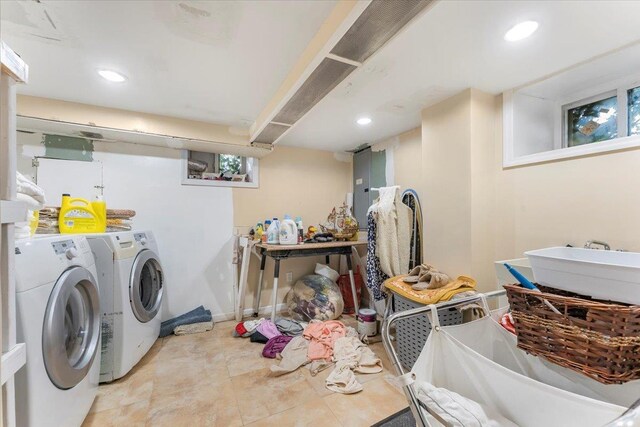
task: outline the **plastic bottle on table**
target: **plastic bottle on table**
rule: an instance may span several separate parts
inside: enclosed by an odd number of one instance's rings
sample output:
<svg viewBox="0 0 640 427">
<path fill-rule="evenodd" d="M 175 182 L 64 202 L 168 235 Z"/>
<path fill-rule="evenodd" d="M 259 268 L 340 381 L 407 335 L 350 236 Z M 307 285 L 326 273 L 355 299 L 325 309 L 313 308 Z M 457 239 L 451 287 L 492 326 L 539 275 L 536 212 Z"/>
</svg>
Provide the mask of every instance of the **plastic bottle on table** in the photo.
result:
<svg viewBox="0 0 640 427">
<path fill-rule="evenodd" d="M 283 245 L 293 245 L 297 244 L 298 240 L 298 236 L 297 227 L 296 223 L 293 221 L 289 215 L 285 215 L 284 219 L 280 225 L 279 230 L 279 243 Z"/>
<path fill-rule="evenodd" d="M 274 217 L 271 223 L 271 224 L 267 230 L 267 244 L 279 244 L 279 228 L 280 230 L 279 222 L 277 217 Z"/>
<path fill-rule="evenodd" d="M 304 241 L 304 227 L 302 221 L 302 217 L 298 216 L 295 221 L 296 222 L 298 238 L 298 244 L 302 244 Z"/>
</svg>

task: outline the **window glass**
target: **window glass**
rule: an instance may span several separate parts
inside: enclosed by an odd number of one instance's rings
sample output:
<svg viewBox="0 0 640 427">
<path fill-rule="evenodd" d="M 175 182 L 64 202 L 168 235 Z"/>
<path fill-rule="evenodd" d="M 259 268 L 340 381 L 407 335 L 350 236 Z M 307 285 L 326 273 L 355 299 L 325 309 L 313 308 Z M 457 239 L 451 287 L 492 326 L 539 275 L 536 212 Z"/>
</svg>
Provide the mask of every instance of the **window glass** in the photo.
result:
<svg viewBox="0 0 640 427">
<path fill-rule="evenodd" d="M 628 90 L 628 123 L 629 135 L 636 135 L 640 134 L 640 86 L 632 89 Z"/>
<path fill-rule="evenodd" d="M 219 154 L 219 171 L 223 173 L 227 173 L 228 172 L 234 174 L 240 174 L 241 170 L 242 160 L 241 156 L 226 154 Z"/>
<path fill-rule="evenodd" d="M 617 96 L 604 99 L 591 103 L 572 108 L 567 111 L 567 146 L 570 147 L 593 143 L 612 139 L 617 137 Z"/>
</svg>

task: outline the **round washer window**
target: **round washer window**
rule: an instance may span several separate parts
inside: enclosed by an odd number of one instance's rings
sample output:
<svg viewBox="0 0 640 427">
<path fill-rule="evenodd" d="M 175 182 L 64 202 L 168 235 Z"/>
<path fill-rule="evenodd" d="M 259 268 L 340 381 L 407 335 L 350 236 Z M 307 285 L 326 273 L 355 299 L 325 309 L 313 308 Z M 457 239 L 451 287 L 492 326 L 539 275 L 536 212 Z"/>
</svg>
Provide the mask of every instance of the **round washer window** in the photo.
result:
<svg viewBox="0 0 640 427">
<path fill-rule="evenodd" d="M 138 320 L 144 323 L 149 321 L 155 317 L 160 309 L 163 291 L 163 273 L 156 254 L 150 250 L 144 250 L 139 253 L 134 262 L 132 272 L 130 287 L 130 297 L 132 309 L 135 316 Z"/>
<path fill-rule="evenodd" d="M 100 327 L 99 292 L 93 275 L 83 267 L 72 267 L 64 272 L 57 281 L 49 298 L 44 321 L 42 343 L 45 368 L 49 377 L 55 386 L 61 389 L 68 389 L 73 387 L 85 378 L 93 362 L 98 349 Z"/>
</svg>

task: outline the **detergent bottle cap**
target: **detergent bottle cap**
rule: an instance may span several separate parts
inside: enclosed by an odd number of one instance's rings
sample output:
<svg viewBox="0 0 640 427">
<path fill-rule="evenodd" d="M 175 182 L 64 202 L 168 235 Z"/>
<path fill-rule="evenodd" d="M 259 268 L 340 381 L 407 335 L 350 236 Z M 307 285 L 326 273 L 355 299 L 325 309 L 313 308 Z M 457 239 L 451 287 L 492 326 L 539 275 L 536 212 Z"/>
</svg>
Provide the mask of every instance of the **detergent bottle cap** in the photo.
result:
<svg viewBox="0 0 640 427">
<path fill-rule="evenodd" d="M 62 196 L 65 197 L 65 196 L 70 197 L 70 194 L 68 193 L 63 193 Z"/>
<path fill-rule="evenodd" d="M 271 224 L 271 220 L 265 220 L 265 224 L 267 225 Z"/>
<path fill-rule="evenodd" d="M 301 216 L 297 216 L 295 220 L 297 222 L 301 221 L 302 220 Z"/>
<path fill-rule="evenodd" d="M 284 217 L 285 220 L 291 220 L 291 216 L 289 214 L 285 214 Z"/>
<path fill-rule="evenodd" d="M 273 221 L 278 221 L 278 219 L 279 218 L 275 217 L 274 216 Z"/>
</svg>

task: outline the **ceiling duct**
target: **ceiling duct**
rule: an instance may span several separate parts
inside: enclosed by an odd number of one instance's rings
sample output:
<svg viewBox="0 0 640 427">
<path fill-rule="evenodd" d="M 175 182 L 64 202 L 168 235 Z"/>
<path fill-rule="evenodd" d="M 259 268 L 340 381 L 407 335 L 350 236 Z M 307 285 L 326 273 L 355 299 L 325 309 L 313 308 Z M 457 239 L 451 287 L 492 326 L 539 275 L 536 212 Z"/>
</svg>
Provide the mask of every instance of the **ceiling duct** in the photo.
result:
<svg viewBox="0 0 640 427">
<path fill-rule="evenodd" d="M 332 49 L 331 54 L 362 63 L 372 55 L 387 42 L 414 17 L 428 6 L 433 0 L 403 0 L 399 1 L 373 0 L 346 33 Z"/>
<path fill-rule="evenodd" d="M 291 127 L 288 125 L 270 122 L 264 129 L 254 141 L 254 143 L 271 144 L 273 143 Z"/>
<path fill-rule="evenodd" d="M 283 123 L 294 124 L 353 71 L 357 68 L 356 66 L 337 61 L 326 57 L 313 72 L 274 118 L 273 121 Z"/>
<path fill-rule="evenodd" d="M 272 113 L 272 119 L 252 136 L 252 141 L 262 143 L 274 143 L 349 75 L 393 37 L 418 14 L 436 0 L 372 0 L 351 26 L 314 70 L 291 96 L 281 109 Z"/>
</svg>

